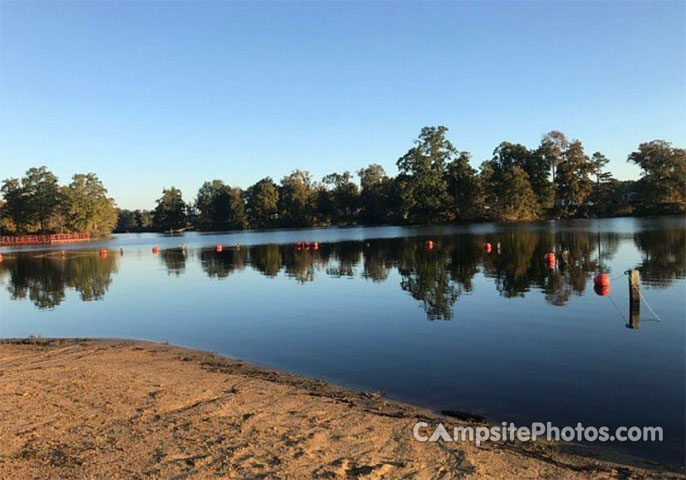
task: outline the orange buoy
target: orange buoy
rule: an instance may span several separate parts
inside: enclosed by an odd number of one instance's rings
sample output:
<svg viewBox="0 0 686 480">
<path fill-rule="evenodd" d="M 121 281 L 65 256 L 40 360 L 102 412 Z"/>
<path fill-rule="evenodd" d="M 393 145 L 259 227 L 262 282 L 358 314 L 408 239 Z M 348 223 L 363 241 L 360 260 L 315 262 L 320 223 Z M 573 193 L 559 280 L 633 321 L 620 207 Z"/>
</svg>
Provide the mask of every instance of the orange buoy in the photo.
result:
<svg viewBox="0 0 686 480">
<path fill-rule="evenodd" d="M 550 269 L 554 269 L 556 265 L 556 258 L 554 253 L 550 252 L 549 252 L 545 254 L 544 259 L 546 266 Z"/>
<path fill-rule="evenodd" d="M 432 250 L 434 247 L 434 242 L 431 240 L 427 240 L 425 244 L 427 249 Z"/>
<path fill-rule="evenodd" d="M 217 244 L 215 247 L 215 251 L 218 253 L 221 253 L 223 250 L 223 246 L 221 244 Z"/>
<path fill-rule="evenodd" d="M 152 253 L 156 255 L 159 253 L 159 247 L 155 246 L 152 249 Z"/>
<path fill-rule="evenodd" d="M 594 290 L 597 295 L 602 296 L 607 296 L 610 294 L 611 288 L 609 284 L 600 284 L 596 283 L 595 285 L 594 283 Z"/>
<path fill-rule="evenodd" d="M 492 244 L 488 242 L 487 241 L 484 245 L 484 250 L 486 253 L 490 253 L 492 250 Z"/>
<path fill-rule="evenodd" d="M 0 256 L 0 264 L 3 260 L 3 257 L 1 253 Z"/>
<path fill-rule="evenodd" d="M 313 242 L 312 247 L 313 250 L 317 250 L 319 249 L 319 245 L 318 242 Z"/>
<path fill-rule="evenodd" d="M 101 249 L 99 252 L 101 258 L 107 258 L 108 254 L 108 251 L 105 249 Z"/>
<path fill-rule="evenodd" d="M 609 274 L 603 273 L 599 273 L 594 279 L 594 285 L 608 286 L 609 288 L 610 284 L 610 279 Z"/>
</svg>

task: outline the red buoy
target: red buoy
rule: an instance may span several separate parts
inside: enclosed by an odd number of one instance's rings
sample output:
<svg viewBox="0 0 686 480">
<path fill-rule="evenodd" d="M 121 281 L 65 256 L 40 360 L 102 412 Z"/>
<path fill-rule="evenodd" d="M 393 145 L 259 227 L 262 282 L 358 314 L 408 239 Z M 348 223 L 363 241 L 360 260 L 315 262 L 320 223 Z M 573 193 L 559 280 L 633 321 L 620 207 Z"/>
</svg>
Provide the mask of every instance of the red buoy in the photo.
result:
<svg viewBox="0 0 686 480">
<path fill-rule="evenodd" d="M 215 251 L 218 253 L 221 253 L 223 249 L 223 246 L 221 244 L 217 244 L 215 247 Z"/>
<path fill-rule="evenodd" d="M 556 258 L 554 253 L 550 252 L 549 252 L 544 256 L 544 260 L 546 264 L 546 266 L 550 269 L 554 269 L 556 265 Z"/>
<path fill-rule="evenodd" d="M 99 252 L 101 258 L 107 258 L 108 254 L 108 251 L 105 249 L 101 249 Z"/>
<path fill-rule="evenodd" d="M 484 245 L 484 250 L 486 253 L 490 253 L 492 251 L 492 247 L 491 243 L 487 242 Z"/>
<path fill-rule="evenodd" d="M 313 250 L 317 250 L 319 249 L 319 245 L 318 242 L 313 242 L 312 247 Z"/>
<path fill-rule="evenodd" d="M 434 242 L 431 240 L 427 240 L 425 244 L 427 249 L 432 250 L 434 247 Z"/>
<path fill-rule="evenodd" d="M 596 284 L 598 283 L 594 284 L 594 290 L 597 295 L 602 296 L 607 296 L 610 294 L 611 288 L 609 284 Z"/>
<path fill-rule="evenodd" d="M 594 285 L 606 286 L 610 287 L 610 279 L 609 274 L 603 273 L 599 273 L 594 279 Z"/>
<path fill-rule="evenodd" d="M 1 253 L 0 256 L 0 264 L 3 260 L 3 257 Z"/>
<path fill-rule="evenodd" d="M 155 246 L 152 248 L 152 252 L 155 256 L 156 255 L 159 253 L 159 247 Z"/>
</svg>

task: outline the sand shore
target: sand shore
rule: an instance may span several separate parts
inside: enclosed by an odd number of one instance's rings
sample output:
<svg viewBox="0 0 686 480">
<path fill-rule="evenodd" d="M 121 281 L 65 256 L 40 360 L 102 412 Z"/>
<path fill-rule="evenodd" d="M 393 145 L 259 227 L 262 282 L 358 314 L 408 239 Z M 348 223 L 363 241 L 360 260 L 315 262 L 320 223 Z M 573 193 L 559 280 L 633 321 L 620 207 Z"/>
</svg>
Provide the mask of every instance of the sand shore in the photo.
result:
<svg viewBox="0 0 686 480">
<path fill-rule="evenodd" d="M 298 479 L 331 478 L 424 478 L 428 479 L 485 478 L 684 478 L 679 470 L 562 444 L 534 443 L 489 443 L 478 448 L 470 443 L 423 443 L 413 440 L 412 427 L 418 420 L 455 425 L 460 422 L 421 408 L 384 399 L 378 395 L 352 391 L 323 382 L 267 369 L 212 354 L 163 344 L 120 340 L 30 340 L 0 342 L 0 479 L 44 478 L 156 478 L 197 479 L 221 478 Z"/>
</svg>

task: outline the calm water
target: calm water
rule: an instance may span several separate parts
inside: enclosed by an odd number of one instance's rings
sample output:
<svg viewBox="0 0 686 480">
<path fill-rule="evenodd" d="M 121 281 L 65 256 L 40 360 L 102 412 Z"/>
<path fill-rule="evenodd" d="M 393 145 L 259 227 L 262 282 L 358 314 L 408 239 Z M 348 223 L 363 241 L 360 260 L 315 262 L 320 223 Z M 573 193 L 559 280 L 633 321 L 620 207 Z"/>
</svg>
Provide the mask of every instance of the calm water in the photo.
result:
<svg viewBox="0 0 686 480">
<path fill-rule="evenodd" d="M 657 460 L 683 463 L 686 390 L 686 225 L 684 217 L 556 222 L 511 226 L 488 224 L 465 227 L 359 228 L 169 236 L 150 234 L 117 235 L 107 243 L 64 246 L 65 254 L 50 248 L 16 251 L 1 249 L 5 259 L 0 265 L 0 337 L 24 337 L 32 333 L 50 337 L 122 337 L 163 341 L 208 350 L 358 388 L 385 392 L 389 396 L 434 408 L 459 410 L 480 414 L 493 421 L 551 421 L 559 425 L 662 425 L 666 430 L 663 444 L 612 444 L 613 448 Z M 627 269 L 640 268 L 644 295 L 661 321 L 643 304 L 640 324 L 629 329 Z M 609 296 L 595 294 L 592 277 L 602 268 L 613 278 Z M 557 269 L 549 270 L 542 260 L 546 251 L 566 252 Z M 296 250 L 296 240 L 319 241 L 319 250 Z M 104 259 L 97 253 L 102 244 L 111 251 Z M 221 241 L 224 251 L 217 254 L 212 246 Z M 432 251 L 424 245 L 429 237 L 436 243 Z M 483 244 L 493 243 L 492 253 L 485 253 Z M 153 244 L 161 247 L 158 256 L 150 252 Z"/>
</svg>

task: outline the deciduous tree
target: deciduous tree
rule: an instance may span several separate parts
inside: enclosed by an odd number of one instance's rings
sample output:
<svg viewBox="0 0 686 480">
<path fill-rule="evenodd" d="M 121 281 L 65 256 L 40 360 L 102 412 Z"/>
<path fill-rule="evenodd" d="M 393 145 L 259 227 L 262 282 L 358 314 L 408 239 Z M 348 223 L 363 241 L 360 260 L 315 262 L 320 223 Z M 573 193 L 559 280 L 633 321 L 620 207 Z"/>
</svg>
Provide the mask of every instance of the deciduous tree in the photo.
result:
<svg viewBox="0 0 686 480">
<path fill-rule="evenodd" d="M 661 204 L 673 204 L 677 210 L 686 210 L 686 149 L 676 148 L 664 140 L 653 140 L 653 141 L 640 144 L 638 150 L 629 154 L 628 161 L 637 164 L 643 170 L 642 177 L 637 188 L 640 202 L 648 209 L 655 211 Z"/>
<path fill-rule="evenodd" d="M 274 225 L 278 217 L 278 212 L 279 194 L 278 187 L 270 177 L 266 177 L 253 185 L 246 190 L 247 212 L 252 228 L 267 228 Z"/>
<path fill-rule="evenodd" d="M 448 129 L 442 125 L 437 127 L 424 127 L 421 132 L 413 147 L 404 155 L 398 159 L 397 165 L 404 183 L 404 187 L 401 193 L 401 210 L 403 218 L 410 223 L 438 223 L 445 220 L 448 208 L 448 194 L 445 176 L 446 170 L 446 165 L 457 157 L 458 151 L 446 137 Z"/>
<path fill-rule="evenodd" d="M 94 236 L 102 236 L 111 233 L 117 223 L 117 213 L 113 199 L 108 197 L 106 189 L 95 173 L 75 174 L 72 178 L 72 182 L 63 189 L 64 202 L 62 207 L 64 225 L 68 230 L 73 232 L 88 233 Z"/>
<path fill-rule="evenodd" d="M 164 231 L 181 229 L 186 227 L 187 215 L 187 206 L 182 198 L 182 194 L 180 190 L 172 186 L 168 189 L 163 189 L 162 195 L 157 201 L 157 205 L 154 211 L 153 219 L 153 223 L 156 229 Z"/>
</svg>

